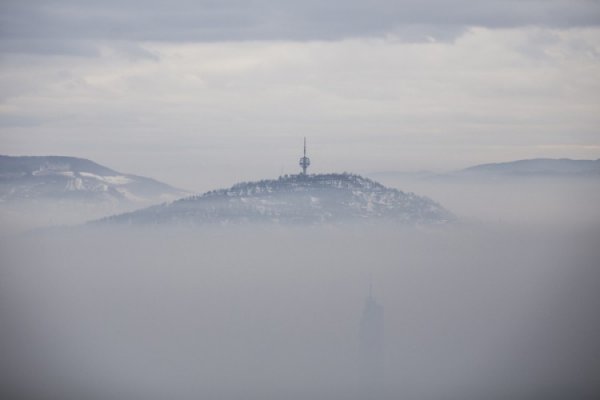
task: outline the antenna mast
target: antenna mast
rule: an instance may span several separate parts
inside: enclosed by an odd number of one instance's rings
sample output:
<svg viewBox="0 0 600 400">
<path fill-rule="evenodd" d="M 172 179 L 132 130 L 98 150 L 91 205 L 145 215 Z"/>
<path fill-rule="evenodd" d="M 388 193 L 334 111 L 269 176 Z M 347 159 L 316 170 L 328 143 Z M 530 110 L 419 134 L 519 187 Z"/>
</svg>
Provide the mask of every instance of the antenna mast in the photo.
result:
<svg viewBox="0 0 600 400">
<path fill-rule="evenodd" d="M 304 137 L 304 154 L 302 158 L 300 158 L 299 163 L 302 169 L 302 175 L 306 175 L 307 168 L 310 166 L 310 160 L 306 155 L 306 137 Z"/>
</svg>

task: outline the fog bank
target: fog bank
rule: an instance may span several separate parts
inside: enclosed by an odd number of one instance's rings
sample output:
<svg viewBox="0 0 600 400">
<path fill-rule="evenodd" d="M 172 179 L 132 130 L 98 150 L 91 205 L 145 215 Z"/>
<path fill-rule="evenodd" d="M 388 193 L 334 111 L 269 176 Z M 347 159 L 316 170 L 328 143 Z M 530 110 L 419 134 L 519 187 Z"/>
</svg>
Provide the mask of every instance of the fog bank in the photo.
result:
<svg viewBox="0 0 600 400">
<path fill-rule="evenodd" d="M 598 393 L 600 364 L 598 302 L 600 250 L 597 245 L 600 228 L 556 230 L 463 226 L 434 230 L 358 227 L 183 229 L 78 229 L 54 231 L 2 240 L 0 345 L 6 355 L 1 365 L 7 388 L 25 398 L 174 399 L 220 398 L 227 399 L 300 399 L 365 398 L 358 377 L 359 322 L 372 276 L 373 294 L 385 309 L 384 376 L 371 398 L 437 399 L 458 398 L 541 398 L 549 394 L 570 398 Z"/>
</svg>

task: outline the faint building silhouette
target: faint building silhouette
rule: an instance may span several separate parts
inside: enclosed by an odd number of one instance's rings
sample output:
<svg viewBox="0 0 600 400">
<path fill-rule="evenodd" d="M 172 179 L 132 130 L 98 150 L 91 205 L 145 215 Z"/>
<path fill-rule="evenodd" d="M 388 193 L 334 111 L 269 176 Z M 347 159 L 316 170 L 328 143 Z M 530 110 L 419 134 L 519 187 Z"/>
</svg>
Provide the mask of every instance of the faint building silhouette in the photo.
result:
<svg viewBox="0 0 600 400">
<path fill-rule="evenodd" d="M 364 399 L 377 398 L 382 391 L 384 371 L 384 313 L 383 306 L 378 303 L 372 293 L 372 289 L 370 284 L 369 290 L 369 294 L 366 300 L 360 324 L 359 353 L 359 368 L 361 391 Z"/>
</svg>

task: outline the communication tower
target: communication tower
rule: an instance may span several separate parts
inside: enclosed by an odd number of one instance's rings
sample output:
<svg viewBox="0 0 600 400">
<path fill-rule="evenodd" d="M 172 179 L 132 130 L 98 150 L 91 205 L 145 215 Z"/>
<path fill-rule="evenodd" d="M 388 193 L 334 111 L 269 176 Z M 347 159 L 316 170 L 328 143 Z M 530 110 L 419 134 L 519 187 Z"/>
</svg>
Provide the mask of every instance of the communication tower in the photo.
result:
<svg viewBox="0 0 600 400">
<path fill-rule="evenodd" d="M 310 166 L 310 160 L 306 155 L 306 138 L 304 138 L 304 154 L 302 158 L 300 158 L 299 163 L 299 164 L 301 167 L 303 172 L 301 173 L 304 175 L 306 175 L 307 168 Z"/>
</svg>

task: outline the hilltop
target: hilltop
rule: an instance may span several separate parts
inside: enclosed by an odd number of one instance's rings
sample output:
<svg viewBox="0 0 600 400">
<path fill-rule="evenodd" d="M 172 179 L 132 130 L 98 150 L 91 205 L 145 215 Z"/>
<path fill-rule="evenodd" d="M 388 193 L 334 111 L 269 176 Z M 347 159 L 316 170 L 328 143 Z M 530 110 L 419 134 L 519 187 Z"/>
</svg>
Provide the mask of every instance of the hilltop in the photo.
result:
<svg viewBox="0 0 600 400">
<path fill-rule="evenodd" d="M 61 156 L 0 156 L 0 203 L 5 203 L 29 201 L 52 201 L 56 202 L 65 201 L 73 201 L 91 203 L 126 203 L 146 205 L 153 203 L 158 203 L 182 197 L 188 193 L 150 178 L 121 173 L 87 159 Z"/>
<path fill-rule="evenodd" d="M 453 219 L 452 214 L 435 202 L 425 197 L 386 187 L 381 184 L 358 175 L 345 173 L 341 174 L 332 174 L 294 175 L 287 175 L 271 180 L 239 183 L 227 189 L 220 189 L 168 203 L 102 219 L 102 223 L 149 224 L 222 224 L 256 222 L 309 224 L 347 222 L 395 222 L 405 224 L 434 224 L 445 223 Z"/>
</svg>

